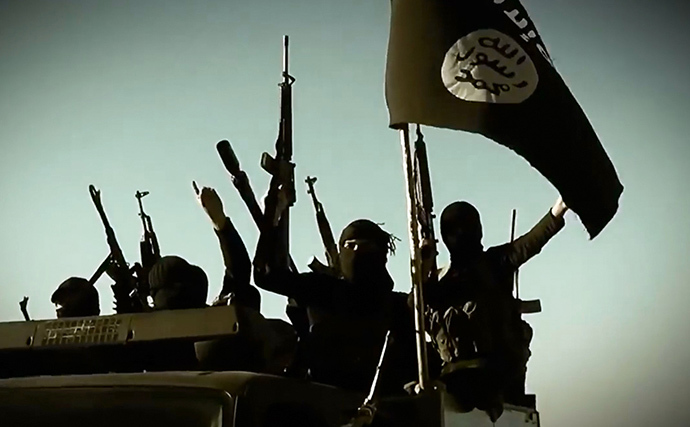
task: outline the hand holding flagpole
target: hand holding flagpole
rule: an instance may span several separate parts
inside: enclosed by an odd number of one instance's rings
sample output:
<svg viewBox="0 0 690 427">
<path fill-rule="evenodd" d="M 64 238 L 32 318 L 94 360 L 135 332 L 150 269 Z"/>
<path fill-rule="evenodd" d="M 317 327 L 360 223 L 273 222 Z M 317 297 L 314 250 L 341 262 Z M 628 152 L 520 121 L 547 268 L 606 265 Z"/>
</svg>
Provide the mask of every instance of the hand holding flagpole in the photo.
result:
<svg viewBox="0 0 690 427">
<path fill-rule="evenodd" d="M 564 202 L 561 195 L 559 197 L 551 209 L 551 212 L 554 217 L 559 218 L 563 218 L 564 215 L 568 208 Z"/>
</svg>

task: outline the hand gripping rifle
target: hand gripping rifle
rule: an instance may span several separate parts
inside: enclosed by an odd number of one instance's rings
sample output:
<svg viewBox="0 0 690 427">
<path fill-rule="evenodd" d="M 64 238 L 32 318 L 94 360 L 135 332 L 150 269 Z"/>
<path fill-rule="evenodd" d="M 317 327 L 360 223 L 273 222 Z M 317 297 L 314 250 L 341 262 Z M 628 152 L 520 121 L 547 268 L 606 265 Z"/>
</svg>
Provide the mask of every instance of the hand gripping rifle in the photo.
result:
<svg viewBox="0 0 690 427">
<path fill-rule="evenodd" d="M 96 189 L 93 185 L 89 185 L 89 190 L 92 200 L 104 225 L 108 245 L 110 249 L 110 253 L 101 265 L 96 273 L 100 271 L 104 271 L 116 282 L 111 286 L 115 300 L 115 309 L 118 314 L 138 312 L 144 311 L 148 305 L 146 301 L 146 295 L 138 291 L 137 282 L 125 259 L 121 249 L 117 241 L 114 231 L 110 225 L 102 205 L 100 197 L 100 191 Z"/>
<path fill-rule="evenodd" d="M 286 267 L 289 265 L 289 207 L 293 206 L 296 200 L 294 180 L 294 172 L 295 164 L 291 162 L 293 153 L 292 126 L 292 85 L 295 80 L 288 72 L 288 36 L 284 36 L 283 72 L 282 73 L 283 81 L 279 84 L 281 97 L 279 133 L 275 146 L 276 152 L 275 158 L 264 152 L 261 159 L 261 166 L 272 176 L 265 200 L 264 220 L 269 226 L 278 228 L 278 262 Z"/>
<path fill-rule="evenodd" d="M 223 140 L 217 143 L 216 148 L 225 168 L 231 176 L 231 180 L 248 209 L 254 221 L 260 232 L 264 232 L 271 224 L 267 222 L 261 209 L 257 201 L 246 173 L 241 168 L 240 163 L 229 141 Z M 309 327 L 309 323 L 304 310 L 298 307 L 297 302 L 290 298 L 288 300 L 287 314 L 295 328 L 301 333 L 306 333 Z M 288 252 L 288 267 L 292 272 L 297 273 L 297 269 Z"/>
<path fill-rule="evenodd" d="M 143 230 L 142 238 L 140 242 L 140 250 L 141 264 L 135 263 L 135 268 L 137 272 L 138 284 L 138 290 L 145 295 L 149 295 L 149 290 L 148 275 L 153 266 L 161 257 L 159 244 L 152 223 L 151 217 L 145 213 L 143 206 L 142 199 L 150 193 L 147 191 L 138 191 L 134 194 L 139 206 L 139 217 L 141 218 Z"/>
<path fill-rule="evenodd" d="M 324 247 L 328 266 L 324 265 L 315 258 L 311 262 L 309 266 L 314 272 L 319 270 L 328 272 L 336 277 L 340 275 L 339 258 L 338 248 L 334 238 L 332 230 L 324 211 L 322 203 L 318 200 L 314 188 L 314 184 L 318 178 L 308 176 L 305 181 L 308 187 L 307 193 L 311 195 L 315 211 L 318 227 Z"/>
<path fill-rule="evenodd" d="M 231 180 L 248 209 L 257 227 L 261 231 L 265 230 L 266 224 L 262 210 L 257 201 L 246 172 L 241 169 L 240 163 L 229 141 L 223 140 L 216 144 L 217 151 L 226 169 L 231 176 Z M 289 257 L 289 267 L 292 272 L 298 272 L 291 257 Z"/>
</svg>

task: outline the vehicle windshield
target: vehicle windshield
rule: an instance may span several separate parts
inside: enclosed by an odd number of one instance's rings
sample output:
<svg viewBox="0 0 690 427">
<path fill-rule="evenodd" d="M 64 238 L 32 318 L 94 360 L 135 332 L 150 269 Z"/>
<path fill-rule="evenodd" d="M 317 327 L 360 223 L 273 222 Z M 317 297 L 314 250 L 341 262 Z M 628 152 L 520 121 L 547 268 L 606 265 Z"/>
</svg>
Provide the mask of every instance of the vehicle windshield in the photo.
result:
<svg viewBox="0 0 690 427">
<path fill-rule="evenodd" d="M 85 427 L 90 426 L 97 427 L 228 427 L 232 426 L 231 398 L 223 391 L 185 388 L 157 387 L 80 387 L 72 388 L 0 389 L 0 412 L 3 425 L 18 427 Z"/>
</svg>

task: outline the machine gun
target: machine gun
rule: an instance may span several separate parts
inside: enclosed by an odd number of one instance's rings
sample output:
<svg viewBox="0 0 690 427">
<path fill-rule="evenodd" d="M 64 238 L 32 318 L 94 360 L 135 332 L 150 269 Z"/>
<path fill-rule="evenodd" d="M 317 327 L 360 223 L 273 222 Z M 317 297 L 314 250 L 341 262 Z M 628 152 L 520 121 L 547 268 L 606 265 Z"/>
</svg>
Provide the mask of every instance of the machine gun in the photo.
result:
<svg viewBox="0 0 690 427">
<path fill-rule="evenodd" d="M 143 230 L 142 238 L 140 242 L 140 254 L 141 264 L 135 263 L 135 267 L 139 284 L 138 290 L 145 295 L 149 295 L 149 290 L 148 275 L 154 264 L 161 258 L 159 245 L 156 234 L 153 228 L 151 217 L 145 213 L 143 206 L 142 199 L 150 193 L 147 191 L 138 191 L 134 194 L 139 206 L 139 217 L 141 218 Z"/>
<path fill-rule="evenodd" d="M 92 200 L 96 208 L 103 223 L 110 252 L 90 281 L 98 278 L 103 271 L 107 273 L 115 282 L 111 287 L 115 298 L 115 309 L 118 314 L 125 313 L 131 313 L 144 311 L 149 307 L 146 298 L 146 294 L 140 291 L 137 281 L 127 263 L 103 208 L 100 196 L 100 191 L 96 189 L 93 185 L 89 185 L 89 190 Z"/>
<path fill-rule="evenodd" d="M 281 101 L 280 113 L 279 134 L 275 146 L 276 153 L 275 158 L 264 152 L 261 159 L 261 166 L 272 176 L 265 200 L 264 221 L 269 227 L 277 227 L 278 231 L 277 251 L 279 264 L 289 267 L 289 207 L 293 206 L 296 201 L 296 197 L 294 181 L 294 172 L 295 164 L 291 162 L 293 153 L 292 124 L 292 85 L 295 80 L 288 72 L 288 36 L 284 36 L 283 69 L 282 73 L 283 81 L 279 84 Z"/>
<path fill-rule="evenodd" d="M 334 238 L 332 230 L 324 211 L 322 203 L 318 200 L 314 188 L 314 184 L 318 178 L 308 176 L 305 181 L 308 187 L 307 193 L 311 195 L 315 211 L 317 223 L 324 247 L 328 266 L 324 265 L 315 258 L 310 262 L 309 267 L 314 271 L 325 271 L 332 275 L 336 276 L 340 275 L 339 257 L 338 248 Z"/>
</svg>

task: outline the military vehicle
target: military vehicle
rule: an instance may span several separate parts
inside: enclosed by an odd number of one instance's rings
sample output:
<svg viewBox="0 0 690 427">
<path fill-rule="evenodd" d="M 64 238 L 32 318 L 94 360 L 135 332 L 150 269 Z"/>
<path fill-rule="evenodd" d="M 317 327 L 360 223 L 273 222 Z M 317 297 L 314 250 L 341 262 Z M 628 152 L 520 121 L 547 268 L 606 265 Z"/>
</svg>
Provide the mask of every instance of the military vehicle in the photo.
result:
<svg viewBox="0 0 690 427">
<path fill-rule="evenodd" d="M 363 420 L 370 420 L 372 426 L 506 426 L 539 426 L 539 415 L 536 409 L 506 405 L 503 415 L 493 424 L 485 413 L 478 410 L 462 413 L 454 404 L 454 399 L 440 389 L 425 390 L 415 395 L 378 398 L 300 379 L 257 373 L 230 371 L 195 371 L 186 369 L 185 350 L 193 349 L 193 343 L 237 335 L 242 328 L 233 305 L 208 308 L 105 316 L 0 323 L 0 424 L 19 427 L 38 426 L 194 426 L 204 427 L 325 426 L 367 425 Z"/>
</svg>

